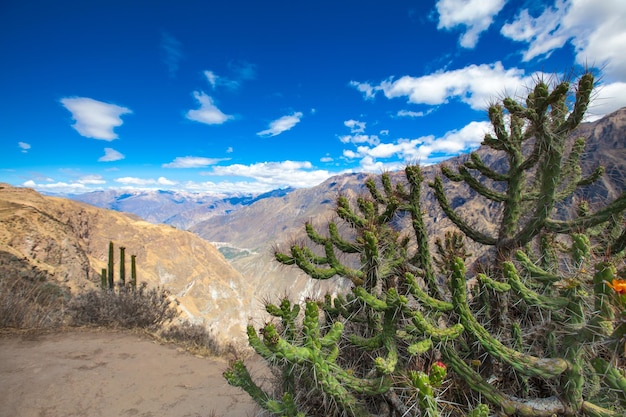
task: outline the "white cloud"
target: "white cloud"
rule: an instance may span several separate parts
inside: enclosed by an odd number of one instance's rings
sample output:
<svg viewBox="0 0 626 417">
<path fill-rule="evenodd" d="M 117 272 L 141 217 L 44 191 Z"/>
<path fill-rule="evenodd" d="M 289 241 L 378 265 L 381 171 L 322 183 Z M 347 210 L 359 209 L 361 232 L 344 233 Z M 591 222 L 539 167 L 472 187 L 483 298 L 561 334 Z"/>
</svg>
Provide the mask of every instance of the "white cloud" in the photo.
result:
<svg viewBox="0 0 626 417">
<path fill-rule="evenodd" d="M 420 112 L 411 111 L 405 110 L 400 110 L 396 113 L 398 117 L 403 117 L 416 118 L 425 116 L 425 113 L 420 111 Z"/>
<path fill-rule="evenodd" d="M 78 181 L 77 179 L 77 183 L 85 185 L 101 185 L 106 183 L 106 182 L 101 175 L 85 175 L 87 176 L 82 176 Z"/>
<path fill-rule="evenodd" d="M 303 115 L 303 112 L 295 112 L 295 113 L 281 117 L 278 119 L 271 122 L 268 129 L 262 131 L 257 133 L 258 136 L 268 136 L 270 137 L 278 135 L 293 128 L 297 124 L 299 123 Z"/>
<path fill-rule="evenodd" d="M 493 22 L 493 18 L 501 11 L 505 4 L 505 0 L 439 0 L 436 5 L 439 16 L 438 29 L 445 29 L 450 30 L 462 25 L 466 27 L 466 31 L 461 36 L 459 42 L 462 47 L 471 49 L 475 47 L 482 32 L 488 29 Z"/>
<path fill-rule="evenodd" d="M 92 190 L 84 184 L 77 182 L 70 183 L 62 182 L 53 182 L 45 184 L 35 182 L 34 180 L 29 180 L 21 184 L 25 187 L 32 188 L 38 191 L 58 193 L 83 193 Z"/>
<path fill-rule="evenodd" d="M 626 3 L 622 0 L 557 0 L 552 7 L 548 7 L 537 17 L 532 17 L 527 9 L 522 10 L 512 22 L 503 26 L 501 32 L 504 36 L 516 41 L 528 43 L 528 48 L 524 53 L 523 58 L 526 62 L 537 57 L 548 57 L 553 51 L 563 47 L 569 40 L 575 48 L 577 64 L 603 67 L 603 74 L 613 81 L 626 81 L 626 24 Z"/>
<path fill-rule="evenodd" d="M 80 134 L 85 137 L 110 141 L 118 138 L 113 129 L 124 124 L 120 116 L 132 113 L 130 109 L 84 97 L 72 97 L 70 98 L 64 98 L 60 100 L 63 106 L 72 113 L 72 116 L 76 123 L 71 126 Z"/>
<path fill-rule="evenodd" d="M 327 154 L 327 155 L 321 158 L 320 157 L 320 162 L 327 163 L 333 162 L 335 160 L 332 157 Z"/>
<path fill-rule="evenodd" d="M 467 104 L 475 110 L 483 110 L 494 97 L 506 94 L 514 96 L 519 90 L 526 91 L 527 86 L 532 85 L 532 79 L 538 75 L 525 75 L 524 70 L 516 68 L 505 69 L 500 61 L 492 64 L 470 65 L 464 68 L 448 71 L 440 71 L 420 77 L 404 76 L 396 80 L 389 79 L 372 88 L 376 91 L 382 91 L 387 98 L 407 97 L 408 102 L 417 104 L 438 105 L 446 103 L 451 99 L 455 98 Z"/>
<path fill-rule="evenodd" d="M 226 153 L 233 153 L 234 149 L 233 151 L 233 147 L 229 147 L 226 149 Z"/>
<path fill-rule="evenodd" d="M 366 135 L 362 134 L 360 135 L 344 135 L 339 137 L 339 140 L 343 143 L 351 143 L 355 144 L 362 143 L 367 143 L 371 145 L 375 145 L 381 142 L 377 135 Z"/>
<path fill-rule="evenodd" d="M 325 170 L 315 170 L 309 161 L 283 161 L 281 162 L 266 162 L 249 165 L 236 164 L 227 166 L 216 166 L 209 172 L 203 173 L 203 175 L 211 176 L 225 176 L 244 177 L 253 179 L 257 182 L 270 185 L 275 188 L 287 186 L 300 187 L 310 187 L 318 184 L 335 174 L 332 174 Z"/>
<path fill-rule="evenodd" d="M 22 153 L 26 153 L 31 149 L 31 145 L 27 143 L 23 142 L 18 142 L 18 147 L 20 148 Z"/>
<path fill-rule="evenodd" d="M 217 83 L 218 77 L 214 72 L 207 70 L 203 72 L 208 81 L 210 85 L 214 88 L 216 87 Z"/>
<path fill-rule="evenodd" d="M 160 177 L 157 179 L 146 179 L 134 177 L 123 177 L 115 179 L 116 182 L 127 185 L 139 186 L 143 186 L 158 185 L 167 186 L 176 185 L 177 183 L 168 179 L 164 177 Z"/>
<path fill-rule="evenodd" d="M 362 133 L 365 131 L 366 123 L 367 122 L 363 122 L 351 119 L 351 120 L 344 121 L 344 125 L 349 128 L 350 128 L 352 134 L 353 133 Z"/>
<path fill-rule="evenodd" d="M 222 124 L 231 119 L 233 119 L 233 116 L 225 114 L 215 106 L 211 97 L 202 92 L 195 91 L 193 94 L 195 99 L 200 105 L 200 109 L 190 110 L 187 112 L 186 117 L 191 120 L 211 125 L 214 124 Z"/>
<path fill-rule="evenodd" d="M 355 150 L 345 149 L 342 156 L 349 159 L 361 159 L 360 164 L 363 169 L 372 172 L 378 170 L 382 167 L 386 169 L 393 169 L 400 164 L 412 163 L 431 164 L 458 154 L 462 152 L 476 149 L 482 141 L 486 132 L 491 130 L 490 122 L 472 122 L 458 130 L 453 130 L 438 139 L 431 135 L 414 139 L 400 139 L 393 143 L 381 143 L 375 146 L 360 146 Z M 391 157 L 403 161 L 383 162 L 376 159 L 391 159 Z"/>
<path fill-rule="evenodd" d="M 112 148 L 104 148 L 105 154 L 97 160 L 100 162 L 111 162 L 120 160 L 126 158 L 123 154 Z"/>
<path fill-rule="evenodd" d="M 355 81 L 350 81 L 349 85 L 356 88 L 356 89 L 362 93 L 363 93 L 365 99 L 372 99 L 374 98 L 377 91 L 371 84 L 367 83 L 362 83 Z"/>
<path fill-rule="evenodd" d="M 185 157 L 176 157 L 173 162 L 167 163 L 162 165 L 163 168 L 203 168 L 217 163 L 224 160 L 228 160 L 228 158 L 211 158 L 201 157 L 187 156 Z"/>
</svg>

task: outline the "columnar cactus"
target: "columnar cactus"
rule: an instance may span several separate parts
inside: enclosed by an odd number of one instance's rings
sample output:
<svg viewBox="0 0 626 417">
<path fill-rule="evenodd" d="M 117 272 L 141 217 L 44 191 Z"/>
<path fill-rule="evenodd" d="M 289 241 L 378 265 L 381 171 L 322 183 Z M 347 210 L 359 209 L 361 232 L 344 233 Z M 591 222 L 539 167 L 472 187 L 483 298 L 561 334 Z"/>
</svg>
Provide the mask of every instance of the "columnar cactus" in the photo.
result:
<svg viewBox="0 0 626 417">
<path fill-rule="evenodd" d="M 487 135 L 483 144 L 507 155 L 508 172 L 496 172 L 474 153 L 456 173 L 444 166 L 443 175 L 453 181 L 463 181 L 478 194 L 501 206 L 501 219 L 496 236 L 477 230 L 452 209 L 445 195 L 444 181 L 439 177 L 430 184 L 444 212 L 467 237 L 485 246 L 488 265 L 474 269 L 477 285 L 469 286 L 466 264 L 468 256 L 460 233 L 450 233 L 436 243 L 438 257 L 431 253 L 421 205 L 423 176 L 418 166 L 405 167 L 406 181 L 393 184 L 389 173 L 365 182 L 371 196 L 357 198 L 355 209 L 344 195 L 337 198 L 337 220 L 330 222 L 326 233 L 320 233 L 308 222 L 305 229 L 312 246 L 293 245 L 288 253 L 275 253 L 278 262 L 296 266 L 316 280 L 340 276 L 354 284 L 351 292 L 317 301 L 307 300 L 303 319 L 299 320 L 299 307 L 284 299 L 279 307 L 268 303 L 266 310 L 280 322 L 269 322 L 259 330 L 248 326 L 249 344 L 271 364 L 283 371 L 277 398 L 253 383 L 242 362 L 237 362 L 224 374 L 231 384 L 242 387 L 264 408 L 277 415 L 319 415 L 486 416 L 492 413 L 511 416 L 618 416 L 626 413 L 626 380 L 623 356 L 626 334 L 626 283 L 613 265 L 623 257 L 625 234 L 621 229 L 612 234 L 596 232 L 605 223 L 614 230 L 626 209 L 626 194 L 593 213 L 581 204 L 578 216 L 570 220 L 554 218 L 554 209 L 579 187 L 590 184 L 602 174 L 601 168 L 584 178 L 579 163 L 585 143 L 580 138 L 570 147 L 565 138 L 582 120 L 593 86 L 593 77 L 588 73 L 581 77 L 572 110 L 566 107 L 569 85 L 563 82 L 551 89 L 539 81 L 524 105 L 508 98 L 488 111 L 496 136 Z M 339 222 L 349 226 L 350 232 L 341 235 Z M 606 257 L 601 263 L 593 258 L 602 250 Z M 510 120 L 508 131 L 505 125 L 505 109 Z M 410 220 L 409 227 L 398 227 Z M 600 241 L 604 248 L 593 247 Z"/>
<path fill-rule="evenodd" d="M 115 286 L 114 281 L 114 267 L 115 263 L 114 256 L 114 245 L 112 241 L 109 243 L 108 264 L 108 268 L 102 268 L 101 279 L 101 288 L 113 290 Z M 119 281 L 121 288 L 126 288 L 126 282 L 125 247 L 120 247 Z M 137 282 L 136 259 L 136 255 L 131 255 L 131 278 L 129 282 L 130 289 L 136 289 Z"/>
</svg>

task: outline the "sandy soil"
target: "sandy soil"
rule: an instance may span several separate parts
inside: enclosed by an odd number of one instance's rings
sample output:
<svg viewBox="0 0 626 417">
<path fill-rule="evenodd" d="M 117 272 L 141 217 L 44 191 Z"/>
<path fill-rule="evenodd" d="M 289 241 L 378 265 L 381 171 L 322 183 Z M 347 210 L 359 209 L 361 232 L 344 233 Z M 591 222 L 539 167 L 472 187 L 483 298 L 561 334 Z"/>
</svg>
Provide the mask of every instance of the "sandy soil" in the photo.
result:
<svg viewBox="0 0 626 417">
<path fill-rule="evenodd" d="M 127 332 L 86 330 L 46 334 L 0 335 L 0 417 L 123 417 L 130 416 L 157 417 L 210 417 L 214 412 L 216 416 L 254 416 L 257 409 L 247 394 L 227 384 L 221 375 L 228 365 L 225 361 L 198 357 L 171 345 L 162 345 L 144 336 Z"/>
</svg>

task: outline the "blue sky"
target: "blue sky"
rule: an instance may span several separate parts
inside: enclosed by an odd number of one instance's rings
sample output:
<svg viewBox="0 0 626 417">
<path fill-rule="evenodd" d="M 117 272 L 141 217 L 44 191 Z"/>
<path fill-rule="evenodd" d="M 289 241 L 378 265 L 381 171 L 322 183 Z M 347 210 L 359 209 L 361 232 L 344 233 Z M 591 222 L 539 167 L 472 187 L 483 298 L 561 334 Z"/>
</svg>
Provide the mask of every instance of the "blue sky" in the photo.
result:
<svg viewBox="0 0 626 417">
<path fill-rule="evenodd" d="M 572 72 L 580 74 L 585 65 L 602 71 L 602 82 L 589 113 L 594 119 L 626 105 L 626 4 L 623 0 L 519 1 L 508 0 L 372 1 L 368 0 L 300 1 L 154 1 L 126 0 L 54 1 L 2 0 L 0 14 L 0 181 L 53 193 L 78 193 L 107 188 L 153 188 L 215 193 L 262 192 L 281 187 L 310 187 L 342 172 L 395 170 L 410 162 L 431 164 L 477 147 L 488 130 L 486 105 L 505 95 L 521 97 L 539 76 L 549 80 Z"/>
</svg>

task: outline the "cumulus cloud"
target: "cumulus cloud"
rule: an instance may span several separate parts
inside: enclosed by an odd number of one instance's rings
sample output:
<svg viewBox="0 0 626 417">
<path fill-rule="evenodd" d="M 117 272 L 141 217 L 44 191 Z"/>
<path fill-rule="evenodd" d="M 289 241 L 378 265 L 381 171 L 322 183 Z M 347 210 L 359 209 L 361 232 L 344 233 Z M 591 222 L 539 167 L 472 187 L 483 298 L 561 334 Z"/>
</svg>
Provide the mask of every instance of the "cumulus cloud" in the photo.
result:
<svg viewBox="0 0 626 417">
<path fill-rule="evenodd" d="M 157 179 L 148 179 L 133 177 L 122 177 L 115 179 L 115 182 L 126 185 L 135 186 L 150 186 L 154 185 L 169 186 L 176 185 L 177 183 L 168 179 L 164 177 L 160 177 Z"/>
<path fill-rule="evenodd" d="M 343 156 L 348 159 L 360 159 L 360 165 L 363 169 L 371 172 L 382 169 L 397 169 L 399 165 L 418 162 L 424 164 L 432 164 L 448 158 L 462 152 L 466 152 L 477 148 L 482 141 L 486 132 L 490 131 L 491 125 L 487 122 L 472 122 L 458 130 L 453 130 L 438 138 L 431 135 L 413 139 L 400 139 L 391 143 L 380 143 L 375 146 L 358 146 L 355 150 L 347 149 L 343 151 Z M 382 159 L 392 159 L 397 161 L 388 162 L 378 161 Z"/>
<path fill-rule="evenodd" d="M 268 129 L 261 131 L 257 133 L 258 136 L 267 137 L 272 137 L 280 134 L 293 128 L 297 124 L 299 123 L 303 115 L 303 112 L 296 112 L 292 114 L 280 117 L 280 118 L 271 122 Z"/>
<path fill-rule="evenodd" d="M 193 93 L 195 99 L 200 105 L 200 109 L 189 110 L 186 115 L 187 119 L 210 125 L 217 124 L 222 124 L 231 119 L 233 119 L 233 116 L 224 114 L 222 111 L 217 108 L 213 102 L 212 98 L 201 91 L 197 91 Z"/>
<path fill-rule="evenodd" d="M 179 64 L 183 57 L 182 49 L 181 44 L 178 40 L 171 35 L 167 33 L 163 33 L 161 41 L 161 47 L 163 54 L 163 60 L 167 67 L 171 77 L 174 77 L 179 68 Z"/>
<path fill-rule="evenodd" d="M 104 148 L 105 154 L 97 160 L 100 162 L 111 162 L 120 160 L 125 158 L 125 155 L 112 148 Z"/>
<path fill-rule="evenodd" d="M 22 153 L 26 153 L 31 149 L 31 145 L 25 142 L 20 142 L 22 141 L 18 142 L 18 146 L 21 150 Z"/>
<path fill-rule="evenodd" d="M 438 29 L 452 30 L 460 26 L 465 26 L 466 30 L 461 36 L 459 42 L 462 47 L 471 49 L 475 47 L 481 33 L 488 29 L 493 22 L 493 18 L 501 11 L 505 4 L 505 0 L 441 0 L 436 3 L 436 8 L 439 15 Z"/>
<path fill-rule="evenodd" d="M 130 109 L 116 105 L 84 97 L 71 97 L 61 99 L 61 104 L 69 111 L 70 111 L 75 122 L 72 126 L 80 135 L 91 138 L 109 141 L 119 138 L 113 129 L 124 124 L 120 116 L 132 113 Z"/>
<path fill-rule="evenodd" d="M 532 16 L 528 9 L 522 9 L 512 22 L 505 24 L 501 30 L 502 35 L 515 41 L 527 43 L 529 48 L 522 54 L 525 62 L 537 57 L 547 57 L 557 49 L 562 48 L 569 41 L 575 48 L 576 62 L 582 65 L 592 65 L 603 66 L 603 74 L 612 81 L 626 81 L 626 24 L 626 2 L 619 0 L 607 0 L 599 2 L 594 0 L 557 0 L 552 7 L 548 7 L 538 16 Z"/>
<path fill-rule="evenodd" d="M 274 188 L 287 186 L 298 187 L 309 187 L 317 185 L 333 175 L 325 170 L 314 169 L 313 165 L 307 161 L 288 161 L 278 162 L 269 162 L 257 163 L 249 165 L 237 164 L 226 166 L 216 166 L 209 172 L 203 173 L 203 175 L 243 177 L 252 179 L 257 182 L 270 185 Z"/>
<path fill-rule="evenodd" d="M 162 165 L 163 168 L 204 168 L 208 166 L 213 165 L 219 162 L 224 160 L 228 160 L 230 158 L 212 158 L 189 156 L 184 157 L 176 157 L 172 162 L 168 163 Z"/>
<path fill-rule="evenodd" d="M 381 91 L 389 99 L 393 98 L 406 97 L 409 103 L 433 105 L 440 105 L 446 103 L 451 99 L 457 99 L 467 104 L 475 110 L 483 110 L 493 97 L 505 94 L 514 95 L 526 90 L 527 86 L 532 85 L 532 81 L 536 74 L 525 75 L 524 70 L 516 68 L 505 69 L 501 62 L 491 64 L 471 65 L 457 70 L 441 71 L 419 77 L 404 76 L 396 80 L 389 79 L 372 88 L 376 91 Z"/>
<path fill-rule="evenodd" d="M 362 133 L 365 131 L 366 123 L 360 121 L 354 120 L 350 120 L 344 121 L 344 125 L 349 128 L 350 128 L 352 134 L 353 133 Z"/>
</svg>

